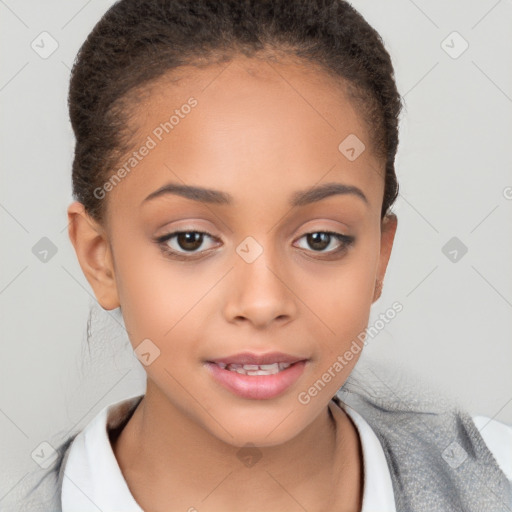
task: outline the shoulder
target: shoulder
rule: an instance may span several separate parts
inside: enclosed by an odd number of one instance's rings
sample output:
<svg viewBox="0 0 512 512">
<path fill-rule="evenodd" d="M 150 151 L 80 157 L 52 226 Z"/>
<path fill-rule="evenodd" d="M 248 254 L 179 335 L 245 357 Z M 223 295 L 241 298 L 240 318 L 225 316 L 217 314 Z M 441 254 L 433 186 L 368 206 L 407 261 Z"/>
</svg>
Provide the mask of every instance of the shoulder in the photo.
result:
<svg viewBox="0 0 512 512">
<path fill-rule="evenodd" d="M 0 511 L 5 512 L 60 512 L 62 508 L 62 492 L 64 476 L 64 470 L 68 467 L 67 462 L 73 448 L 80 453 L 86 434 L 93 445 L 96 441 L 94 434 L 103 436 L 103 441 L 107 440 L 105 427 L 114 431 L 122 426 L 126 421 L 144 395 L 138 395 L 106 406 L 87 424 L 83 428 L 70 432 L 65 429 L 53 435 L 40 449 L 44 452 L 46 464 L 41 466 L 32 464 L 26 471 L 24 475 L 0 501 Z M 97 446 L 88 446 L 88 449 L 100 449 L 105 446 L 104 442 Z"/>
<path fill-rule="evenodd" d="M 482 415 L 472 416 L 472 419 L 481 436 L 494 457 L 500 468 L 505 474 L 508 480 L 512 482 L 512 426 Z"/>
<path fill-rule="evenodd" d="M 435 510 L 449 510 L 450 496 L 456 495 L 461 510 L 489 510 L 488 505 L 494 499 L 512 503 L 512 488 L 510 476 L 510 466 L 512 455 L 512 429 L 508 425 L 478 415 L 475 422 L 472 417 L 457 400 L 426 382 L 399 369 L 375 364 L 358 366 L 358 371 L 352 373 L 338 393 L 338 397 L 359 412 L 370 425 L 382 445 L 392 477 L 394 489 L 406 509 L 413 510 L 413 504 L 434 502 L 444 504 Z"/>
</svg>

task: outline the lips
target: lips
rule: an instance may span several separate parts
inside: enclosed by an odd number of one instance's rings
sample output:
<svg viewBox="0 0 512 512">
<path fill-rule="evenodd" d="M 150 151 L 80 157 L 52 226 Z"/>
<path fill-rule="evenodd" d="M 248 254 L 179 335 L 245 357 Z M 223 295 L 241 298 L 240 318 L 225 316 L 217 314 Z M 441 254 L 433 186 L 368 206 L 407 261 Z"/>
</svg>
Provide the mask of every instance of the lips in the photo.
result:
<svg viewBox="0 0 512 512">
<path fill-rule="evenodd" d="M 297 381 L 304 371 L 307 359 L 278 352 L 263 354 L 256 354 L 245 352 L 221 358 L 206 361 L 206 367 L 215 381 L 223 387 L 242 398 L 259 400 L 277 397 Z"/>
</svg>

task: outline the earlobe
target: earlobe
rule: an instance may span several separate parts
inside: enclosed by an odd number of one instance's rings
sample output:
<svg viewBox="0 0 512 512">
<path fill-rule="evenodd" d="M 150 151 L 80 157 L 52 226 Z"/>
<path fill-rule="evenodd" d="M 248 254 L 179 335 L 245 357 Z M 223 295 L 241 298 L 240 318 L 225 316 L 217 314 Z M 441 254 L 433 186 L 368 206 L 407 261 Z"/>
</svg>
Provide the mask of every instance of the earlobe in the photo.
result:
<svg viewBox="0 0 512 512">
<path fill-rule="evenodd" d="M 385 273 L 391 253 L 398 222 L 397 216 L 393 213 L 388 213 L 383 219 L 381 225 L 381 243 L 379 265 L 377 274 L 373 300 L 372 303 L 379 299 L 381 295 Z"/>
<path fill-rule="evenodd" d="M 111 310 L 120 306 L 115 278 L 113 260 L 110 246 L 105 231 L 102 226 L 89 216 L 82 203 L 75 201 L 68 208 L 68 235 L 73 245 L 82 271 L 90 284 L 99 303 L 106 310 Z"/>
<path fill-rule="evenodd" d="M 372 303 L 376 301 L 380 298 L 382 291 L 383 284 L 382 280 L 377 279 L 375 283 L 374 295 L 372 301 Z"/>
</svg>

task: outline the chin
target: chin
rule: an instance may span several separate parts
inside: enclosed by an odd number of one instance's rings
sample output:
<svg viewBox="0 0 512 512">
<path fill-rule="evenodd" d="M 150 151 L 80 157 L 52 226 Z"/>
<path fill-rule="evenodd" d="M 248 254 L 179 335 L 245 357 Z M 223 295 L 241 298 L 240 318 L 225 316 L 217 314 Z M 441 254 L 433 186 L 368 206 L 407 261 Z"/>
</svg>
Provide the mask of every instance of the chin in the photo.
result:
<svg viewBox="0 0 512 512">
<path fill-rule="evenodd" d="M 290 407 L 274 412 L 263 413 L 259 410 L 254 410 L 250 413 L 244 412 L 230 417 L 229 413 L 216 417 L 221 425 L 210 423 L 210 433 L 226 444 L 238 447 L 243 447 L 249 444 L 258 447 L 268 447 L 281 445 L 291 440 L 304 430 L 314 418 L 300 418 L 294 410 L 290 414 Z"/>
</svg>

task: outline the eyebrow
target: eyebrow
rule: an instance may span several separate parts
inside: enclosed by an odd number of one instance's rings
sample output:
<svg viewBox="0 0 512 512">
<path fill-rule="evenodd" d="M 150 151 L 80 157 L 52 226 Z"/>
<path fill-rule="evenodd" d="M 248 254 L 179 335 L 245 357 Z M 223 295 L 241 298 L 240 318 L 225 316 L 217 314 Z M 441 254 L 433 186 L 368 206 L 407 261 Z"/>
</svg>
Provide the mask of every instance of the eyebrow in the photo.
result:
<svg viewBox="0 0 512 512">
<path fill-rule="evenodd" d="M 211 204 L 226 205 L 231 205 L 234 201 L 233 196 L 227 193 L 222 191 L 195 186 L 172 183 L 168 183 L 151 193 L 143 200 L 142 204 L 156 198 L 169 194 L 177 195 L 192 200 Z M 335 195 L 353 195 L 358 197 L 368 204 L 368 200 L 362 190 L 355 186 L 334 182 L 313 187 L 309 189 L 295 192 L 290 199 L 290 205 L 293 207 L 299 207 L 307 205 Z"/>
</svg>

